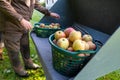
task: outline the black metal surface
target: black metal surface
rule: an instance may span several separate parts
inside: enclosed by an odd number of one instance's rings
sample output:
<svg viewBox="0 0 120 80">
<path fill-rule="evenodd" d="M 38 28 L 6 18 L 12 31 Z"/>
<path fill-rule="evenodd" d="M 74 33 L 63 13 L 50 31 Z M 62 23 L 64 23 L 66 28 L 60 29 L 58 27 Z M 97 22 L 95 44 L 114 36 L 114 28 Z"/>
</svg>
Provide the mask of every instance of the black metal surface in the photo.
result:
<svg viewBox="0 0 120 80">
<path fill-rule="evenodd" d="M 75 18 L 75 22 L 78 22 L 80 24 L 85 25 L 97 30 L 102 32 L 104 33 L 111 34 L 117 29 L 120 24 L 120 0 L 68 0 L 70 5 L 71 12 L 69 12 L 73 14 Z"/>
</svg>

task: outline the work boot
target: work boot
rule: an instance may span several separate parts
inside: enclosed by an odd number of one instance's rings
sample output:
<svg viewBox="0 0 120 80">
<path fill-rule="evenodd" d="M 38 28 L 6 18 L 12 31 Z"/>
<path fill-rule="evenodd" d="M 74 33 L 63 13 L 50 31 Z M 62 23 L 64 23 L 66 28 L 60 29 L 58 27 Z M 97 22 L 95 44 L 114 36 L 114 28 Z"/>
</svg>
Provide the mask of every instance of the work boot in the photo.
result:
<svg viewBox="0 0 120 80">
<path fill-rule="evenodd" d="M 26 72 L 22 66 L 18 66 L 20 67 L 13 67 L 14 70 L 17 75 L 21 77 L 28 77 L 29 75 L 27 71 Z"/>
<path fill-rule="evenodd" d="M 4 43 L 0 42 L 0 60 L 3 60 L 3 53 L 4 47 Z"/>
<path fill-rule="evenodd" d="M 20 41 L 20 49 L 24 63 L 25 63 L 25 68 L 28 69 L 38 69 L 40 66 L 34 63 L 33 62 L 31 58 L 30 57 L 30 49 L 29 45 L 30 47 L 29 42 L 29 33 L 27 32 L 26 34 L 25 32 Z"/>
<path fill-rule="evenodd" d="M 28 69 L 37 69 L 41 67 L 37 64 L 33 63 L 32 59 L 24 59 L 25 64 L 25 68 Z"/>
<path fill-rule="evenodd" d="M 10 61 L 14 71 L 18 76 L 23 77 L 28 77 L 29 76 L 27 72 L 28 71 L 25 71 L 23 66 L 22 66 L 19 54 L 19 52 L 16 52 L 10 51 L 9 50 L 8 55 L 10 59 Z"/>
<path fill-rule="evenodd" d="M 3 60 L 3 56 L 1 52 L 0 55 L 0 60 Z"/>
<path fill-rule="evenodd" d="M 0 60 L 3 60 L 3 48 L 0 48 Z"/>
</svg>

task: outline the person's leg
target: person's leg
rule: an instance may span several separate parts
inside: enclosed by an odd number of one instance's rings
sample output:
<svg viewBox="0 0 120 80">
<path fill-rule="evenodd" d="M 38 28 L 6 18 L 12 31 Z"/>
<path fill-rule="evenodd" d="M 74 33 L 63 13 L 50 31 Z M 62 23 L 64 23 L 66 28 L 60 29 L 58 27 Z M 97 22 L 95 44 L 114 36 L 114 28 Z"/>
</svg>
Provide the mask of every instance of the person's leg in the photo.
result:
<svg viewBox="0 0 120 80">
<path fill-rule="evenodd" d="M 4 43 L 2 37 L 2 32 L 0 32 L 0 60 L 3 60 L 3 55 Z"/>
<path fill-rule="evenodd" d="M 30 52 L 29 39 L 29 33 L 24 33 L 20 41 L 20 49 L 24 63 L 25 63 L 25 67 L 29 69 L 35 69 L 39 68 L 39 65 L 38 65 L 34 63 L 33 62 L 31 58 L 30 57 Z"/>
<path fill-rule="evenodd" d="M 20 49 L 20 39 L 22 35 L 22 33 L 16 33 L 18 32 L 11 33 L 7 32 L 9 33 L 5 33 L 4 36 L 4 41 L 6 49 L 7 49 L 9 58 L 12 65 L 13 69 L 14 70 L 16 74 L 22 77 L 27 77 L 28 75 L 28 74 L 24 69 L 24 68 L 21 63 L 19 55 Z"/>
</svg>

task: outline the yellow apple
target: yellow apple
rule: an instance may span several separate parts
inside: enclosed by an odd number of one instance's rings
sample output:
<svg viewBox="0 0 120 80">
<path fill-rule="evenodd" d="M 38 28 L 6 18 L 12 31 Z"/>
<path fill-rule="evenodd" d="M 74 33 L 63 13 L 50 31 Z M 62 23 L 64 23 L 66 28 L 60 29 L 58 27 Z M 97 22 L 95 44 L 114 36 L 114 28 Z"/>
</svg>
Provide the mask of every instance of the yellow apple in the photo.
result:
<svg viewBox="0 0 120 80">
<path fill-rule="evenodd" d="M 85 45 L 85 50 L 89 50 L 89 44 L 87 42 L 83 41 L 83 42 Z"/>
<path fill-rule="evenodd" d="M 84 34 L 82 38 L 84 41 L 89 42 L 87 41 L 92 41 L 93 40 L 92 36 L 88 34 Z"/>
<path fill-rule="evenodd" d="M 44 25 L 46 24 L 42 23 L 41 22 L 40 27 L 44 28 L 46 26 Z"/>
<path fill-rule="evenodd" d="M 74 51 L 79 50 L 85 50 L 85 45 L 84 41 L 77 39 L 79 40 L 75 40 L 73 43 L 72 47 Z"/>
<path fill-rule="evenodd" d="M 72 31 L 69 35 L 69 39 L 72 43 L 73 42 L 78 39 L 81 39 L 82 33 L 79 31 Z"/>
<path fill-rule="evenodd" d="M 58 46 L 64 49 L 67 49 L 69 46 L 69 42 L 67 38 L 60 38 L 59 40 L 58 38 L 57 44 Z"/>
</svg>

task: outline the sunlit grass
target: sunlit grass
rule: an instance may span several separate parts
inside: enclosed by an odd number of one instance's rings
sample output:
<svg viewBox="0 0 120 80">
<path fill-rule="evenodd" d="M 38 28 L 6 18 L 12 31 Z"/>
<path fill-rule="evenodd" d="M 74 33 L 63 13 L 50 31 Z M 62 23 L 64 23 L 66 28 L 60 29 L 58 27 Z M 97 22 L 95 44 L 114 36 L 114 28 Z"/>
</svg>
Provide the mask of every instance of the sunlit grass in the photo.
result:
<svg viewBox="0 0 120 80">
<path fill-rule="evenodd" d="M 117 70 L 116 70 L 105 75 L 98 78 L 97 80 L 120 80 L 120 69 L 119 69 Z"/>
</svg>

